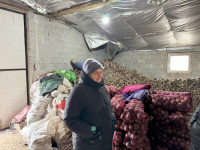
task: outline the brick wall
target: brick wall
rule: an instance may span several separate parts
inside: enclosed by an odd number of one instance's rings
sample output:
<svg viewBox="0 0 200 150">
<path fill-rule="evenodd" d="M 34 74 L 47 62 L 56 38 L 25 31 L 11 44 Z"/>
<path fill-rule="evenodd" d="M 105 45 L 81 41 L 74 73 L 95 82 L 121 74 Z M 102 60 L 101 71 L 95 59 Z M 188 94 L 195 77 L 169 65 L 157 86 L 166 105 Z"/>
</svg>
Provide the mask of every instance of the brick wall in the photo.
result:
<svg viewBox="0 0 200 150">
<path fill-rule="evenodd" d="M 119 53 L 114 59 L 113 61 L 131 70 L 136 70 L 140 73 L 141 73 L 147 77 L 169 79 L 177 79 L 196 78 L 200 77 L 200 51 L 185 50 L 173 51 L 165 51 L 156 50 L 152 51 L 127 51 Z M 179 52 L 187 53 L 191 53 L 192 70 L 191 73 L 177 74 L 179 73 L 167 73 L 168 53 L 181 53 Z"/>
</svg>

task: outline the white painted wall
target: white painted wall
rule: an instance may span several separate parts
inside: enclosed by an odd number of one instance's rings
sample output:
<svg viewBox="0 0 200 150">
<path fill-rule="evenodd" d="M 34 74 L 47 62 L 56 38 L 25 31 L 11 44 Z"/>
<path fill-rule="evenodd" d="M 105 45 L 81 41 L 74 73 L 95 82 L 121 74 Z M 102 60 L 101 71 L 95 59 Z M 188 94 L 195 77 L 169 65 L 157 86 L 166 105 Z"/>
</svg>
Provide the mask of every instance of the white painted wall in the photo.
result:
<svg viewBox="0 0 200 150">
<path fill-rule="evenodd" d="M 24 18 L 22 14 L 15 13 L 10 11 L 0 9 L 0 130 L 9 127 L 9 124 L 13 117 L 20 112 L 22 108 L 26 106 L 27 102 L 26 71 L 25 51 L 24 34 Z M 17 69 L 25 69 L 23 70 L 15 70 Z M 14 70 L 8 70 L 12 68 Z"/>
</svg>

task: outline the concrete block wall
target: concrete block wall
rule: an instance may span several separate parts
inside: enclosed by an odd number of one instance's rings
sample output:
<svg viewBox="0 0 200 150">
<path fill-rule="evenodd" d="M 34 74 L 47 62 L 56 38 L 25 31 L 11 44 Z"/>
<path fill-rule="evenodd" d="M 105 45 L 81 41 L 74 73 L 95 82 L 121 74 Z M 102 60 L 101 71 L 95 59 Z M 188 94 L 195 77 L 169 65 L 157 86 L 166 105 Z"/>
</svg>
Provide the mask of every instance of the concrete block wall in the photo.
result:
<svg viewBox="0 0 200 150">
<path fill-rule="evenodd" d="M 200 51 L 196 50 L 195 51 L 191 50 L 167 51 L 156 50 L 150 51 L 137 51 L 131 50 L 129 51 L 125 51 L 120 53 L 115 57 L 113 61 L 131 70 L 136 70 L 140 73 L 147 77 L 163 79 L 172 79 L 170 80 L 177 79 L 185 79 L 190 78 L 194 79 L 200 77 Z M 191 53 L 192 71 L 189 73 L 182 73 L 184 74 L 176 73 L 167 73 L 168 55 L 168 53 L 181 53 L 179 52 L 187 53 Z"/>
<path fill-rule="evenodd" d="M 96 51 L 90 52 L 85 42 L 82 34 L 74 28 L 61 23 L 55 20 L 49 19 L 45 17 L 31 13 L 29 13 L 28 16 L 28 55 L 29 77 L 29 87 L 35 80 L 39 76 L 44 73 L 55 70 L 60 69 L 68 70 L 71 69 L 70 60 L 75 59 L 82 61 L 88 58 L 92 57 L 100 61 L 106 59 L 107 59 L 107 54 L 105 50 Z"/>
<path fill-rule="evenodd" d="M 29 79 L 29 86 L 34 82 L 37 77 L 43 73 L 51 71 L 58 69 L 71 69 L 70 60 L 74 58 L 78 60 L 83 61 L 90 57 L 96 58 L 97 60 L 101 60 L 108 59 L 107 56 L 106 50 L 95 51 L 91 52 L 89 51 L 84 39 L 83 35 L 78 31 L 72 27 L 61 23 L 55 20 L 49 19 L 42 16 L 31 13 L 29 13 L 28 16 L 28 52 Z M 141 73 L 148 77 L 156 78 L 173 79 L 180 78 L 178 79 L 194 78 L 198 78 L 200 73 L 200 52 L 196 51 L 186 50 L 182 51 L 162 51 L 156 50 L 150 51 L 137 51 L 131 50 L 129 51 L 121 52 L 115 57 L 113 61 L 131 70 L 136 70 Z M 167 62 L 168 52 L 187 52 L 191 53 L 192 59 L 192 72 L 187 74 L 167 73 Z"/>
</svg>

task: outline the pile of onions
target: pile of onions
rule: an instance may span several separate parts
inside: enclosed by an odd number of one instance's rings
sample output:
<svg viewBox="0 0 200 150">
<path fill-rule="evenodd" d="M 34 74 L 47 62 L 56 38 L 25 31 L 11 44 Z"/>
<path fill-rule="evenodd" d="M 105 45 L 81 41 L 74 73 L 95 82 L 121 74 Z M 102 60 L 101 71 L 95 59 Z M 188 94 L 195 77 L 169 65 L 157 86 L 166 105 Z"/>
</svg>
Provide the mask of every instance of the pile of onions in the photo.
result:
<svg viewBox="0 0 200 150">
<path fill-rule="evenodd" d="M 111 100 L 112 110 L 113 108 L 114 113 L 116 118 L 119 118 L 123 111 L 125 103 L 125 101 L 121 94 L 118 94 L 114 96 Z"/>
<path fill-rule="evenodd" d="M 155 148 L 158 150 L 169 150 L 165 147 L 163 147 L 159 145 Z"/>
<path fill-rule="evenodd" d="M 123 143 L 126 147 L 129 150 L 139 150 L 137 149 L 146 150 L 151 150 L 150 145 L 149 139 L 148 139 L 146 135 L 140 135 L 129 132 L 127 133 L 126 133 L 124 138 Z"/>
<path fill-rule="evenodd" d="M 188 122 L 190 118 L 190 114 L 189 113 L 185 113 L 178 111 L 177 112 L 171 113 L 168 117 L 169 121 L 172 122 L 174 123 L 172 124 L 187 126 Z"/>
<path fill-rule="evenodd" d="M 119 94 L 119 92 L 115 86 L 109 86 L 107 85 L 105 86 L 109 94 L 111 99 L 113 98 L 111 97 L 113 97 L 117 94 Z"/>
<path fill-rule="evenodd" d="M 123 139 L 124 134 L 123 131 L 115 131 L 113 137 L 113 142 L 112 142 L 114 146 L 115 144 L 115 147 L 120 147 L 122 145 Z"/>
<path fill-rule="evenodd" d="M 120 119 L 121 119 L 125 122 L 131 123 L 136 122 L 143 121 L 141 120 L 145 121 L 147 117 L 146 113 L 144 111 L 144 105 L 142 101 L 139 101 L 135 99 L 132 99 L 125 107 L 122 114 L 121 113 Z"/>
<path fill-rule="evenodd" d="M 177 92 L 159 91 L 153 91 L 151 95 L 153 104 L 162 108 L 163 109 L 170 111 L 177 111 L 188 112 L 192 111 L 192 103 L 191 94 L 188 92 Z"/>
<path fill-rule="evenodd" d="M 190 139 L 190 134 L 188 134 L 189 130 L 188 128 L 184 126 L 185 127 L 180 128 L 177 128 L 177 126 L 172 124 L 170 125 L 165 126 L 161 126 L 157 124 L 155 126 L 156 132 L 161 133 L 162 131 L 163 135 L 171 135 L 182 138 L 189 139 Z M 167 141 L 169 137 L 168 137 L 165 139 L 162 140 L 166 142 Z M 165 130 L 162 129 L 165 128 Z"/>
<path fill-rule="evenodd" d="M 167 143 L 166 148 L 167 146 L 168 150 L 188 150 L 189 148 L 190 143 L 187 139 L 179 137 L 174 136 L 170 136 L 170 138 L 167 134 L 159 133 L 156 135 L 158 136 L 157 139 L 163 143 L 161 144 L 166 143 Z"/>
<path fill-rule="evenodd" d="M 162 124 L 168 124 L 170 122 L 168 118 L 169 112 L 165 110 L 163 110 L 160 108 L 151 104 L 150 103 L 151 110 L 152 108 L 152 113 L 154 117 L 155 119 L 156 117 L 156 122 L 158 122 Z"/>
<path fill-rule="evenodd" d="M 152 101 L 149 105 L 149 107 L 151 111 L 149 115 L 153 115 L 153 120 L 149 123 L 151 124 L 149 130 L 151 131 L 149 137 L 151 137 L 150 141 L 153 146 L 153 149 L 158 150 L 175 150 L 173 149 L 180 150 L 187 150 L 189 149 L 190 139 L 190 132 L 187 125 L 189 121 L 190 117 L 190 116 L 189 112 L 192 111 L 192 101 L 191 94 L 188 92 L 180 92 L 158 91 L 152 91 L 151 98 L 152 96 Z"/>
<path fill-rule="evenodd" d="M 117 121 L 116 126 L 115 124 L 116 130 L 113 139 L 113 150 L 134 150 L 138 149 L 149 150 L 151 149 L 149 140 L 147 137 L 148 126 L 149 120 L 148 114 L 144 112 L 144 106 L 143 102 L 135 99 L 133 99 L 125 105 L 125 99 L 119 94 L 114 96 L 111 100 L 111 102 Z"/>
</svg>

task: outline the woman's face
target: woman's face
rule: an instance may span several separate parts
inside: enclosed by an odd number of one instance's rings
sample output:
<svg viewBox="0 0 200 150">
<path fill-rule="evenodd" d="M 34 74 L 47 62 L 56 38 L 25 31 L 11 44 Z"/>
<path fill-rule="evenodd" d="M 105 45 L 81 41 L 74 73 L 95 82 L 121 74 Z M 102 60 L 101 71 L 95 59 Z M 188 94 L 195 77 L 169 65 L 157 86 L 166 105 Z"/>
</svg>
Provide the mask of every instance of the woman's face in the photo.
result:
<svg viewBox="0 0 200 150">
<path fill-rule="evenodd" d="M 94 80 L 96 82 L 100 83 L 102 79 L 103 75 L 102 72 L 103 70 L 99 68 L 100 69 L 98 69 L 90 75 L 90 78 Z"/>
</svg>

